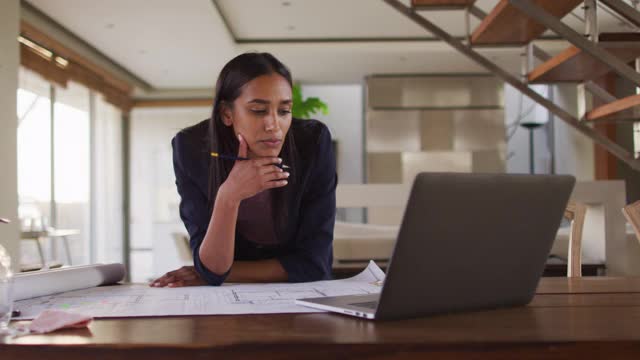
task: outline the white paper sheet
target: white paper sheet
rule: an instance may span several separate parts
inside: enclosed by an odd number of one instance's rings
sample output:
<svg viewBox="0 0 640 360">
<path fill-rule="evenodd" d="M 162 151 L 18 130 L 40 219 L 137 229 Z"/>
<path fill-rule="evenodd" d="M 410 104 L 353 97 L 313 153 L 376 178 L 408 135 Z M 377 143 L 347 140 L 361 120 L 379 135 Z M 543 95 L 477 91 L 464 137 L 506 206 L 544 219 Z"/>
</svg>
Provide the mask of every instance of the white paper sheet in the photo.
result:
<svg viewBox="0 0 640 360">
<path fill-rule="evenodd" d="M 381 289 L 380 283 L 386 276 L 372 260 L 366 269 L 358 275 L 348 279 L 291 284 L 287 283 L 225 285 L 218 287 L 209 286 L 174 288 L 154 288 L 141 284 L 115 285 L 72 291 L 54 295 L 16 301 L 13 307 L 21 311 L 21 316 L 15 319 L 32 319 L 45 309 L 54 309 L 80 313 L 97 318 L 120 317 L 169 316 L 198 315 L 291 313 L 321 312 L 310 308 L 295 305 L 294 300 L 302 298 L 379 293 Z"/>
</svg>

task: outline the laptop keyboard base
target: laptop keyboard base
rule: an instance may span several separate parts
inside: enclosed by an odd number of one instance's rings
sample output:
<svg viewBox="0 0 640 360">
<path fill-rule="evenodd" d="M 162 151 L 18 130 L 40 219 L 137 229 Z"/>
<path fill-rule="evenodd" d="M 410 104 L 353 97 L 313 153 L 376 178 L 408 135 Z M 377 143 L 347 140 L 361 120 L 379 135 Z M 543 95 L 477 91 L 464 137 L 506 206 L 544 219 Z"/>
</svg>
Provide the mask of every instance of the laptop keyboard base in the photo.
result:
<svg viewBox="0 0 640 360">
<path fill-rule="evenodd" d="M 352 303 L 348 305 L 353 306 L 354 306 L 372 309 L 374 310 L 377 309 L 378 303 L 378 301 L 367 301 L 369 302 Z"/>
</svg>

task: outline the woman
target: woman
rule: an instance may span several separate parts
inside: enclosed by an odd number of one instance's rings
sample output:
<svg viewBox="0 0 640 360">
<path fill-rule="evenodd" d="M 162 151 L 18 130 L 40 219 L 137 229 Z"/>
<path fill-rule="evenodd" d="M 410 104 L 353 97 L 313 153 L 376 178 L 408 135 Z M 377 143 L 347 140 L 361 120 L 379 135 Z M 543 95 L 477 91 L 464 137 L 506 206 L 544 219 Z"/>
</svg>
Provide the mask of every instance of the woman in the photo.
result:
<svg viewBox="0 0 640 360">
<path fill-rule="evenodd" d="M 172 141 L 177 190 L 181 197 L 180 214 L 189 234 L 194 264 L 168 273 L 153 282 L 151 286 L 166 286 L 219 285 L 225 282 L 301 282 L 331 279 L 332 243 L 335 215 L 335 191 L 337 179 L 330 134 L 326 126 L 318 121 L 292 119 L 292 80 L 288 69 L 269 53 L 247 53 L 238 56 L 225 65 L 218 78 L 212 115 L 210 119 L 180 131 Z M 211 156 L 211 152 L 248 158 L 234 161 Z"/>
</svg>

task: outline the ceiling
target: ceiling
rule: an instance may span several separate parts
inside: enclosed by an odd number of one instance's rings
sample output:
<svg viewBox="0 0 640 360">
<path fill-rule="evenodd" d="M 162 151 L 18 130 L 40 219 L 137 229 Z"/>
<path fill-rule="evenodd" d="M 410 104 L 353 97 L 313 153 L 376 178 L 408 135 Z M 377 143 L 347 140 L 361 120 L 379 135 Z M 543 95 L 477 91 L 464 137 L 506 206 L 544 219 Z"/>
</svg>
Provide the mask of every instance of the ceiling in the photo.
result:
<svg viewBox="0 0 640 360">
<path fill-rule="evenodd" d="M 156 89 L 186 89 L 211 88 L 223 64 L 237 54 L 248 51 L 267 51 L 273 53 L 291 68 L 295 80 L 305 83 L 359 83 L 368 74 L 483 72 L 481 68 L 440 41 L 434 41 L 431 35 L 380 0 L 108 0 L 26 0 L 33 6 Z M 454 35 L 465 35 L 464 15 L 462 11 L 422 12 L 428 18 Z M 514 72 L 518 70 L 520 49 L 513 48 L 483 49 L 478 50 Z M 600 18 L 601 32 L 620 27 L 616 20 L 604 13 Z M 559 41 L 545 41 L 540 45 L 553 54 L 567 45 Z M 563 20 L 577 30 L 585 27 L 577 17 L 570 15 Z M 498 0 L 478 0 L 477 6 L 488 12 Z M 471 17 L 472 29 L 479 21 Z"/>
</svg>

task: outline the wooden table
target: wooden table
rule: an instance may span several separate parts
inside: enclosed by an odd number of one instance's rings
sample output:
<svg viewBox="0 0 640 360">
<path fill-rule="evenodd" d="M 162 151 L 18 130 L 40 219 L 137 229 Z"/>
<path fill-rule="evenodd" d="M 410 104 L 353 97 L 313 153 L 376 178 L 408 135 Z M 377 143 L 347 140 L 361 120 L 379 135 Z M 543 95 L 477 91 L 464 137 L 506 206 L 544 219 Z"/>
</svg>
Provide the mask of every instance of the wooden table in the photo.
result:
<svg viewBox="0 0 640 360">
<path fill-rule="evenodd" d="M 346 359 L 367 357 L 412 359 L 433 356 L 441 358 L 525 359 L 558 358 L 640 358 L 640 278 L 597 278 L 543 278 L 532 303 L 524 307 L 445 315 L 401 321 L 376 322 L 334 314 L 296 314 L 108 319 L 94 321 L 90 329 L 62 331 L 47 335 L 35 335 L 6 340 L 0 347 L 0 359 L 95 359 L 132 358 L 153 360 L 175 358 L 204 359 L 219 357 L 233 359 Z"/>
</svg>

